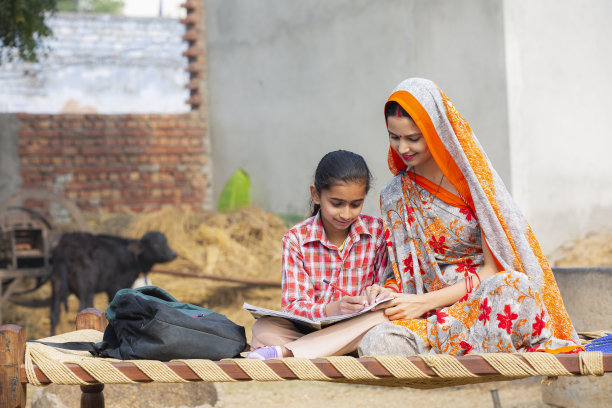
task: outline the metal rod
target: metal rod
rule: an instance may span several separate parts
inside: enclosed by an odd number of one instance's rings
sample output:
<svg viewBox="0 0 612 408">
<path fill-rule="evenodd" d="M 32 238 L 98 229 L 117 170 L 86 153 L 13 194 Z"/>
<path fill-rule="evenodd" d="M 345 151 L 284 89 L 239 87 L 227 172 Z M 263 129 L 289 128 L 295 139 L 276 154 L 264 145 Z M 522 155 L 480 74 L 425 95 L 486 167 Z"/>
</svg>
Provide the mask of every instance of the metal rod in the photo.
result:
<svg viewBox="0 0 612 408">
<path fill-rule="evenodd" d="M 221 281 L 238 283 L 254 285 L 263 286 L 281 287 L 281 282 L 275 281 L 254 280 L 234 278 L 203 274 L 196 273 L 184 271 L 180 271 L 154 268 L 151 272 L 167 274 L 188 277 L 205 279 Z"/>
<path fill-rule="evenodd" d="M 490 390 L 494 406 L 493 404 L 493 407 L 496 408 L 502 408 L 497 389 L 492 389 Z"/>
</svg>

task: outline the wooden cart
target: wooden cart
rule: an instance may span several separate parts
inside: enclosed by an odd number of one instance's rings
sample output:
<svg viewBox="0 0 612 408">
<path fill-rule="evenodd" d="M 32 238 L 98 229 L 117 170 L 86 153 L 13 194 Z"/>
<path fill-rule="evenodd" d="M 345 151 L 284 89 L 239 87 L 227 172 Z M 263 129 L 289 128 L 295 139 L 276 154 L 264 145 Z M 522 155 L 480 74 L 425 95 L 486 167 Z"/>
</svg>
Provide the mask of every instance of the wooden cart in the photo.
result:
<svg viewBox="0 0 612 408">
<path fill-rule="evenodd" d="M 0 324 L 2 324 L 2 307 L 9 299 L 24 280 L 33 278 L 37 280 L 36 289 L 47 280 L 51 272 L 51 251 L 53 243 L 49 236 L 53 226 L 44 216 L 34 209 L 26 207 L 28 200 L 56 204 L 65 209 L 70 217 L 74 220 L 81 231 L 88 231 L 88 226 L 81 212 L 74 203 L 54 193 L 43 190 L 22 190 L 0 203 Z"/>
</svg>

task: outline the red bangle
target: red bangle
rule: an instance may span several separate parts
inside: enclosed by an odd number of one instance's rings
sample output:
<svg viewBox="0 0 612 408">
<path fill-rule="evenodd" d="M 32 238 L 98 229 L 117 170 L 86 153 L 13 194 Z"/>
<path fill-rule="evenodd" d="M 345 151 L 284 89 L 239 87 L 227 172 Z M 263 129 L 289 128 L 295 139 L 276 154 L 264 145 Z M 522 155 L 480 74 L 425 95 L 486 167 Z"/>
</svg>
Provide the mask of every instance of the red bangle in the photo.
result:
<svg viewBox="0 0 612 408">
<path fill-rule="evenodd" d="M 472 292 L 474 288 L 473 281 L 473 277 L 471 274 L 464 279 L 466 288 L 467 295 L 468 294 Z"/>
</svg>

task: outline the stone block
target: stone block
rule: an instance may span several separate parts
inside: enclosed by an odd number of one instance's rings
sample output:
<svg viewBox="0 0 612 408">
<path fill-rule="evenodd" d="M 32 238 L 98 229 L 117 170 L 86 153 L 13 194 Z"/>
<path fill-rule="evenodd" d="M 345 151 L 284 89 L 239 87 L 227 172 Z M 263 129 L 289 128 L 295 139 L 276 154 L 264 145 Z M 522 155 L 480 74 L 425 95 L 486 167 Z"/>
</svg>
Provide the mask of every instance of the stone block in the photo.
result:
<svg viewBox="0 0 612 408">
<path fill-rule="evenodd" d="M 542 398 L 543 402 L 550 406 L 557 408 L 580 408 L 584 407 L 597 408 L 611 407 L 612 403 L 612 374 L 607 374 L 600 377 L 591 376 L 585 377 L 560 377 L 548 386 L 542 384 Z"/>
<path fill-rule="evenodd" d="M 612 320 L 609 311 L 612 307 L 612 298 L 609 294 L 612 290 L 612 274 L 610 270 L 605 268 L 584 270 L 577 268 L 555 268 L 554 273 L 566 308 L 574 326 L 577 331 L 589 331 L 608 330 L 612 329 Z M 544 403 L 554 407 L 608 407 L 612 405 L 612 374 L 607 374 L 601 377 L 561 377 L 549 385 L 542 385 L 542 398 Z"/>
<path fill-rule="evenodd" d="M 106 408 L 137 408 L 145 406 L 149 408 L 172 408 L 176 407 L 213 408 L 221 405 L 221 388 L 215 383 L 198 382 L 194 383 L 187 383 L 167 384 L 163 383 L 130 385 L 118 384 L 106 384 L 103 391 Z M 31 408 L 67 408 L 80 406 L 81 391 L 79 386 L 52 385 L 44 387 L 32 387 L 29 391 L 32 396 Z"/>
</svg>

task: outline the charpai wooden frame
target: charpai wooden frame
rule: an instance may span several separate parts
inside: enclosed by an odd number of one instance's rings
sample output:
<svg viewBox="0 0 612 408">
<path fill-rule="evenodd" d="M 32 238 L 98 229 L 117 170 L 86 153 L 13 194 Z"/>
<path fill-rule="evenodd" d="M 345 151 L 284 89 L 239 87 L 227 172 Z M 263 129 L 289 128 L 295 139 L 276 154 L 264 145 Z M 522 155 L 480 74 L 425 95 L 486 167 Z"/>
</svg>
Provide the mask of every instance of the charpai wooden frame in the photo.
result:
<svg viewBox="0 0 612 408">
<path fill-rule="evenodd" d="M 335 357 L 316 359 L 282 359 L 265 361 L 241 359 L 231 359 L 219 361 L 200 360 L 161 362 L 153 363 L 172 374 L 162 382 L 220 381 L 267 381 L 310 380 L 395 386 L 409 386 L 419 388 L 430 388 L 490 381 L 509 380 L 537 375 L 549 376 L 566 375 L 600 375 L 612 371 L 612 354 L 584 353 L 540 356 L 544 353 L 513 354 L 494 353 L 487 355 L 471 355 L 458 357 L 431 355 L 407 357 L 369 357 L 365 358 Z M 0 326 L 0 353 L 2 368 L 0 372 L 0 407 L 25 407 L 27 378 L 25 366 L 25 329 L 15 325 Z M 65 367 L 88 385 L 81 385 L 82 394 L 81 407 L 104 407 L 103 384 L 78 364 L 65 363 Z M 137 383 L 155 382 L 150 371 L 131 362 L 115 362 L 111 365 L 130 380 Z M 76 322 L 77 330 L 86 329 L 103 330 L 107 323 L 103 313 L 95 309 L 87 309 L 79 313 Z M 32 371 L 35 375 L 35 383 L 48 384 L 52 381 L 39 367 L 34 366 Z M 206 363 L 203 370 L 194 369 L 194 362 Z M 546 366 L 539 363 L 544 360 L 555 363 Z"/>
</svg>

